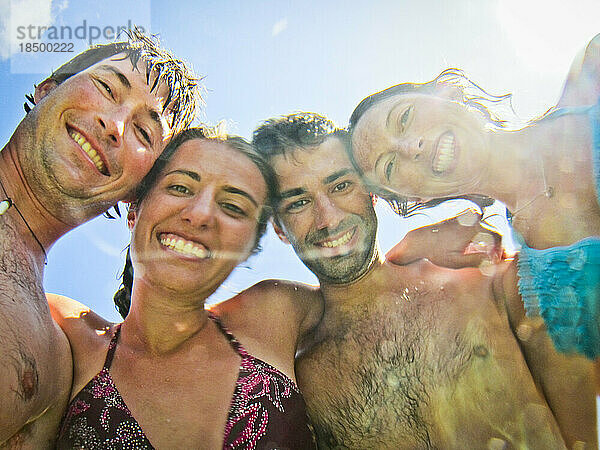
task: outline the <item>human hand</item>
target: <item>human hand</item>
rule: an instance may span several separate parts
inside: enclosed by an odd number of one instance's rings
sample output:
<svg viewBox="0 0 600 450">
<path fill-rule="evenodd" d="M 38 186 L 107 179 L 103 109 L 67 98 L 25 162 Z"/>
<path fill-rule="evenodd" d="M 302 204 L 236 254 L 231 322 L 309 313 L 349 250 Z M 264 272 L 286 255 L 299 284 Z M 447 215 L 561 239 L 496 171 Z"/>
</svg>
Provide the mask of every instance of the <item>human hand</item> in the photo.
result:
<svg viewBox="0 0 600 450">
<path fill-rule="evenodd" d="M 405 236 L 403 240 L 391 249 L 386 255 L 387 260 L 398 265 L 405 265 L 420 259 L 426 258 L 436 265 L 451 268 L 478 267 L 483 263 L 498 263 L 502 260 L 504 252 L 502 247 L 500 234 L 481 225 L 481 215 L 472 209 L 467 209 L 456 216 L 437 223 L 412 230 Z"/>
</svg>

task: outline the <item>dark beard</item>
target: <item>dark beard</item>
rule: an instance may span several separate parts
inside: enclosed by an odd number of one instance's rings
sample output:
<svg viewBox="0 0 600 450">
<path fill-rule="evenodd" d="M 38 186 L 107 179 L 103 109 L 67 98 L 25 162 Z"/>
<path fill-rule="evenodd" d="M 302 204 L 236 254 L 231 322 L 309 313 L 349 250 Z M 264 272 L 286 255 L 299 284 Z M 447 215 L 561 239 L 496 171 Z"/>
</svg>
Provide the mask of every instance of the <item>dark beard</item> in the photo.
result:
<svg viewBox="0 0 600 450">
<path fill-rule="evenodd" d="M 373 259 L 375 247 L 377 228 L 377 222 L 374 213 L 372 217 L 369 215 L 364 218 L 356 216 L 355 217 L 337 227 L 339 231 L 356 224 L 358 233 L 360 229 L 364 232 L 365 236 L 353 253 L 346 255 L 341 255 L 332 257 L 312 258 L 301 258 L 304 264 L 316 275 L 319 280 L 335 284 L 345 284 L 353 281 L 361 277 L 369 268 Z M 316 242 L 325 238 L 329 235 L 335 235 L 338 231 L 336 230 L 330 233 L 321 230 L 313 235 L 307 236 L 307 242 Z"/>
</svg>

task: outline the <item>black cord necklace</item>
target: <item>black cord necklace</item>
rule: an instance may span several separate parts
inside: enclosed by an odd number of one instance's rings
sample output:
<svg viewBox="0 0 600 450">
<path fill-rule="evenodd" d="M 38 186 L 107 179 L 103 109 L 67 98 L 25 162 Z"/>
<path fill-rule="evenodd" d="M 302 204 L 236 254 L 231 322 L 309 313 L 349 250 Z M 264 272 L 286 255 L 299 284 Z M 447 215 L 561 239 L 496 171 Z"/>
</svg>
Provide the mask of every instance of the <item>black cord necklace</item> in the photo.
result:
<svg viewBox="0 0 600 450">
<path fill-rule="evenodd" d="M 22 214 L 17 206 L 13 201 L 8 195 L 0 179 L 0 186 L 6 198 L 0 202 L 0 217 L 4 214 L 13 206 L 17 212 L 32 235 L 42 250 L 44 257 L 44 264 L 47 265 L 47 255 L 44 247 Z"/>
</svg>

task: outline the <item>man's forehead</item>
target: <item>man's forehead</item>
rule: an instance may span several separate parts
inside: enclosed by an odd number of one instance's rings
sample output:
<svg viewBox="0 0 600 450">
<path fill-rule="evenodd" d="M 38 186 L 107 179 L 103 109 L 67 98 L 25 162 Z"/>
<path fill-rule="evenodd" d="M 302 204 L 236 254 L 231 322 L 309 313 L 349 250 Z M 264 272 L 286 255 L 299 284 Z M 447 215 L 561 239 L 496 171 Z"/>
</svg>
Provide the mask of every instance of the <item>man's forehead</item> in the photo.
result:
<svg viewBox="0 0 600 450">
<path fill-rule="evenodd" d="M 149 114 L 152 120 L 160 124 L 167 136 L 170 136 L 170 127 L 172 115 L 171 104 L 164 105 L 169 96 L 170 89 L 164 82 L 155 82 L 159 74 L 153 71 L 148 77 L 146 63 L 141 58 L 135 66 L 127 53 L 121 53 L 102 60 L 91 66 L 86 70 L 95 70 L 105 72 L 116 77 L 126 90 L 132 90 L 142 91 L 147 94 Z"/>
<path fill-rule="evenodd" d="M 273 166 L 282 190 L 289 188 L 296 187 L 306 183 L 322 183 L 333 175 L 342 171 L 355 171 L 346 152 L 344 143 L 335 137 L 330 137 L 320 145 L 308 148 L 297 148 L 290 151 L 283 155 L 278 155 L 273 158 Z"/>
<path fill-rule="evenodd" d="M 152 91 L 153 96 L 164 102 L 167 98 L 169 93 L 169 88 L 165 83 L 161 82 L 155 83 L 159 74 L 153 70 L 148 77 L 146 62 L 141 57 L 134 66 L 129 55 L 125 53 L 121 53 L 99 61 L 86 70 L 100 70 L 113 73 L 120 78 L 124 76 L 129 84 L 145 90 L 148 92 Z"/>
</svg>

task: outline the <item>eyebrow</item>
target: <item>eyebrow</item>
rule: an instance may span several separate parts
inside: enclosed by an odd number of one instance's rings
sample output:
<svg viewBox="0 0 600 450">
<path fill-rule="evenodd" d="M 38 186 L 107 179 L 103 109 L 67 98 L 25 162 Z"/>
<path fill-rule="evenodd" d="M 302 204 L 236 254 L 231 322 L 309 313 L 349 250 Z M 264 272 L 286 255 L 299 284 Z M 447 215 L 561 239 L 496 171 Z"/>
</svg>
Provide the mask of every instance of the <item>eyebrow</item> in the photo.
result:
<svg viewBox="0 0 600 450">
<path fill-rule="evenodd" d="M 226 192 L 243 196 L 250 200 L 256 207 L 260 207 L 257 202 L 250 194 L 243 190 L 232 186 L 226 186 L 222 189 Z M 195 181 L 199 182 L 201 181 L 201 177 L 198 173 L 191 171 L 181 169 L 177 169 L 169 172 L 165 175 L 177 174 L 181 174 L 187 176 L 191 178 Z"/>
<path fill-rule="evenodd" d="M 121 71 L 114 67 L 109 65 L 101 65 L 97 68 L 113 73 L 124 87 L 128 90 L 132 89 L 131 88 L 131 84 L 128 79 Z"/>
<path fill-rule="evenodd" d="M 346 168 L 338 171 L 326 177 L 322 180 L 322 184 L 328 184 L 350 173 L 356 173 L 353 169 Z M 293 188 L 283 192 L 278 195 L 279 199 L 281 200 L 299 195 L 305 194 L 307 192 L 305 188 L 297 187 L 299 188 Z"/>
<path fill-rule="evenodd" d="M 324 178 L 322 182 L 324 184 L 328 184 L 350 173 L 355 172 L 354 170 L 347 168 L 338 171 Z"/>
<path fill-rule="evenodd" d="M 127 77 L 120 70 L 113 66 L 109 65 L 101 65 L 97 68 L 113 73 L 115 75 L 123 87 L 127 90 L 131 90 L 131 84 Z M 148 108 L 148 112 L 151 119 L 159 128 L 161 136 L 164 132 L 164 128 L 160 119 L 161 115 L 156 109 L 152 108 Z"/>
<path fill-rule="evenodd" d="M 181 169 L 176 169 L 165 174 L 165 176 L 173 174 L 182 174 L 191 178 L 196 181 L 201 181 L 201 178 L 199 174 L 195 172 Z"/>
<path fill-rule="evenodd" d="M 224 191 L 230 193 L 240 195 L 245 197 L 249 200 L 256 206 L 254 207 L 259 207 L 259 206 L 255 199 L 248 193 L 238 188 L 231 186 L 226 186 L 225 188 L 224 186 Z"/>
<path fill-rule="evenodd" d="M 283 192 L 279 194 L 279 200 L 284 199 L 292 197 L 306 193 L 306 189 L 302 188 L 294 188 Z"/>
</svg>

